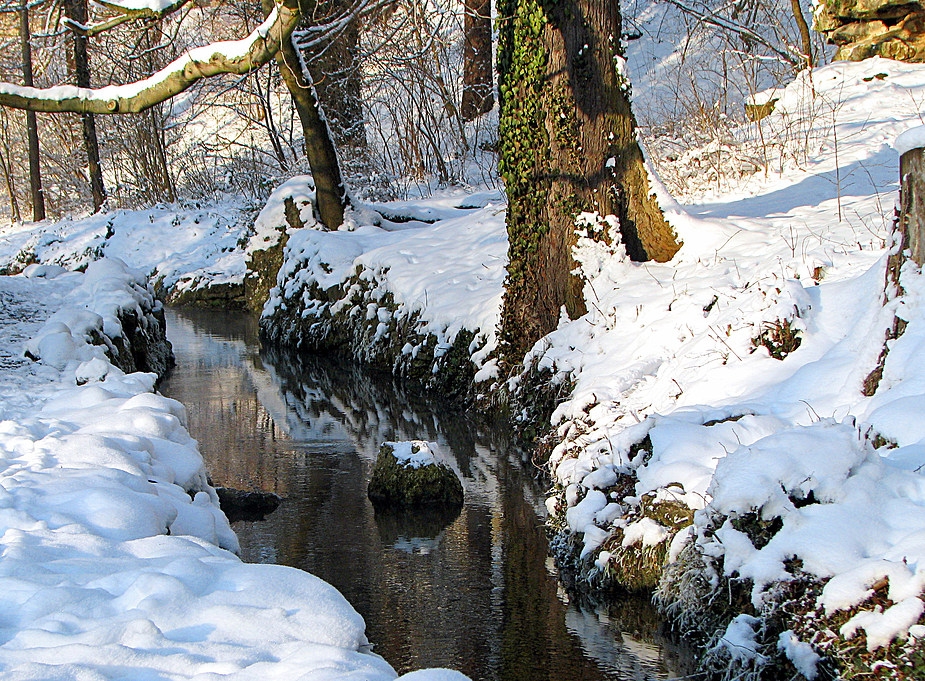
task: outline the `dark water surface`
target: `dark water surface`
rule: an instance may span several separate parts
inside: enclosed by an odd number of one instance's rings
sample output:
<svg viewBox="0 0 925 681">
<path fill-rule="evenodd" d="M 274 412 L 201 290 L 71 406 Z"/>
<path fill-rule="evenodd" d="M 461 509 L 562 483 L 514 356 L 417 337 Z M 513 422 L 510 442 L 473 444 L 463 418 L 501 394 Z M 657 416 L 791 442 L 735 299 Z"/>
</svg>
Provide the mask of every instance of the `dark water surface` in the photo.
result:
<svg viewBox="0 0 925 681">
<path fill-rule="evenodd" d="M 424 667 L 450 667 L 476 680 L 553 681 L 665 679 L 676 675 L 677 654 L 658 633 L 659 622 L 644 597 L 606 608 L 582 608 L 570 601 L 556 580 L 540 517 L 543 493 L 531 467 L 507 451 L 502 430 L 479 426 L 381 377 L 344 362 L 301 357 L 258 346 L 256 320 L 242 314 L 168 310 L 168 331 L 178 366 L 160 390 L 187 405 L 191 433 L 198 439 L 215 485 L 273 491 L 285 498 L 279 509 L 262 522 L 235 522 L 245 561 L 278 563 L 304 569 L 335 585 L 365 618 L 368 637 L 379 654 L 401 673 Z M 438 442 L 440 452 L 463 480 L 467 501 L 457 518 L 376 517 L 365 490 L 380 443 L 411 438 Z"/>
</svg>

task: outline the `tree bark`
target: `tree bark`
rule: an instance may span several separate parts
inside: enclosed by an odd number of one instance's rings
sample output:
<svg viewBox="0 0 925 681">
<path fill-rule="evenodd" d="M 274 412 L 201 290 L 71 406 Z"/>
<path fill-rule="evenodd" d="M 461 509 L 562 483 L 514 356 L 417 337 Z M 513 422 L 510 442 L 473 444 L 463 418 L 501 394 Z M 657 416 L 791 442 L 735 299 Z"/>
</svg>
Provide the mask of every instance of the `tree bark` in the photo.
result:
<svg viewBox="0 0 925 681">
<path fill-rule="evenodd" d="M 12 222 L 18 222 L 21 218 L 19 203 L 17 197 L 8 134 L 6 127 L 8 123 L 8 119 L 5 110 L 0 117 L 4 129 L 0 134 L 0 146 L 2 146 L 2 152 L 0 152 L 0 168 L 2 172 L 7 190 L 10 204 L 11 218 Z"/>
<path fill-rule="evenodd" d="M 791 9 L 800 34 L 805 62 L 805 67 L 811 68 L 816 64 L 812 53 L 812 43 L 810 29 L 802 10 L 800 0 L 791 0 Z"/>
<path fill-rule="evenodd" d="M 464 0 L 464 6 L 463 89 L 460 112 L 464 120 L 469 121 L 490 111 L 494 105 L 492 55 L 491 10 L 491 0 Z"/>
<path fill-rule="evenodd" d="M 925 149 L 916 147 L 907 150 L 900 156 L 900 195 L 899 208 L 890 238 L 890 253 L 887 260 L 883 301 L 884 305 L 897 297 L 905 294 L 900 279 L 903 266 L 910 259 L 920 267 L 925 263 Z M 875 394 L 883 377 L 886 360 L 893 342 L 905 332 L 908 323 L 895 314 L 891 325 L 887 330 L 875 368 L 867 375 L 862 385 L 862 393 L 869 398 Z"/>
<path fill-rule="evenodd" d="M 33 209 L 33 221 L 45 220 L 46 215 L 44 196 L 41 175 L 40 153 L 36 114 L 32 111 L 26 111 L 31 194 Z M 24 0 L 20 13 L 20 26 L 21 50 L 23 65 L 23 84 L 30 89 L 33 85 L 33 74 L 31 44 L 31 30 L 29 20 L 28 4 Z"/>
<path fill-rule="evenodd" d="M 338 157 L 326 122 L 321 113 L 316 93 L 312 85 L 305 76 L 300 58 L 291 40 L 286 39 L 281 45 L 275 57 L 282 77 L 292 97 L 301 125 L 305 142 L 305 150 L 315 184 L 316 200 L 320 220 L 328 229 L 336 229 L 344 222 L 344 214 L 349 202 L 342 176 Z M 270 0 L 263 0 L 264 12 L 268 11 L 272 4 Z"/>
<path fill-rule="evenodd" d="M 925 262 L 925 148 L 914 148 L 903 153 L 900 159 L 900 172 L 901 184 L 898 226 L 903 246 L 900 252 L 909 251 L 909 256 L 920 268 Z"/>
<path fill-rule="evenodd" d="M 94 212 L 98 212 L 104 203 L 106 196 L 100 161 L 99 145 L 94 114 L 84 112 L 81 117 L 84 145 L 87 157 Z M 81 88 L 90 88 L 91 84 L 87 41 L 87 36 L 79 32 L 73 32 L 72 39 L 76 85 Z M 87 0 L 65 0 L 64 9 L 67 18 L 81 25 L 86 25 L 88 18 Z"/>
<path fill-rule="evenodd" d="M 500 167 L 508 195 L 509 266 L 501 328 L 502 350 L 509 363 L 517 363 L 534 342 L 557 327 L 562 309 L 573 319 L 584 313 L 583 283 L 574 273 L 575 218 L 581 211 L 618 216 L 623 243 L 632 259 L 668 261 L 680 247 L 651 193 L 643 156 L 639 148 L 625 80 L 619 69 L 621 24 L 619 4 L 610 0 L 503 0 L 500 13 L 499 70 L 501 117 L 499 132 Z"/>
</svg>

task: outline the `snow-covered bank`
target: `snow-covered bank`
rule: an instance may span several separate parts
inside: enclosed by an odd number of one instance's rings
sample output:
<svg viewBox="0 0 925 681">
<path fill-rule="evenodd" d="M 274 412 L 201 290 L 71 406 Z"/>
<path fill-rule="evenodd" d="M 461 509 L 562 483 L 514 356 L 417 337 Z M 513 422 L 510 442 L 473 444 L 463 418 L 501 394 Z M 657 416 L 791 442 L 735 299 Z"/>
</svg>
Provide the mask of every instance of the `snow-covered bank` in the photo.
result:
<svg viewBox="0 0 925 681">
<path fill-rule="evenodd" d="M 670 263 L 631 263 L 620 245 L 582 239 L 575 254 L 586 282 L 587 316 L 563 324 L 534 347 L 524 366 L 543 369 L 570 393 L 554 412 L 551 467 L 557 486 L 548 504 L 561 558 L 589 584 L 657 588 L 661 602 L 685 630 L 702 636 L 709 664 L 739 674 L 771 669 L 773 660 L 809 678 L 835 665 L 852 673 L 874 669 L 899 669 L 897 675 L 921 676 L 925 573 L 925 478 L 925 433 L 920 415 L 925 399 L 925 366 L 920 359 L 925 289 L 918 267 L 907 266 L 902 275 L 903 295 L 884 298 L 886 261 L 898 176 L 898 155 L 891 145 L 901 132 L 922 122 L 925 81 L 924 67 L 874 59 L 858 64 L 837 64 L 806 73 L 780 94 L 773 113 L 758 123 L 774 168 L 728 179 L 732 189 L 680 205 L 663 196 L 663 207 L 685 245 Z M 502 206 L 459 196 L 378 207 L 382 219 L 359 212 L 347 230 L 289 229 L 286 259 L 263 322 L 267 336 L 305 348 L 336 350 L 427 380 L 461 357 L 461 379 L 498 379 L 490 356 L 501 301 L 505 243 Z M 892 342 L 877 392 L 867 397 L 863 391 L 896 314 L 908 323 L 904 335 Z M 265 226 L 277 233 L 285 216 L 278 210 Z"/>
<path fill-rule="evenodd" d="M 495 348 L 505 270 L 507 241 L 504 230 L 504 211 L 497 194 L 455 196 L 441 200 L 376 206 L 384 215 L 403 216 L 401 223 L 384 218 L 365 225 L 360 215 L 355 229 L 328 232 L 306 229 L 290 232 L 283 265 L 263 313 L 262 330 L 271 341 L 310 350 L 341 353 L 436 386 L 449 395 L 464 395 L 475 377 L 477 383 L 495 377 L 495 362 L 489 356 Z"/>
<path fill-rule="evenodd" d="M 199 203 L 166 205 L 162 204 L 143 210 L 119 210 L 52 222 L 7 224 L 0 227 L 0 273 L 16 273 L 31 263 L 54 264 L 73 270 L 85 268 L 87 264 L 102 257 L 118 258 L 149 276 L 168 300 L 181 302 L 199 295 L 211 296 L 224 303 L 242 296 L 246 269 L 245 252 L 256 211 L 240 197 L 228 197 L 206 205 Z"/>
<path fill-rule="evenodd" d="M 92 262 L 84 275 L 36 265 L 20 276 L 0 278 L 0 570 L 0 674 L 6 679 L 194 679 L 394 679 L 397 675 L 383 659 L 371 653 L 361 618 L 335 589 L 305 572 L 280 566 L 243 564 L 233 553 L 238 544 L 207 481 L 198 447 L 186 430 L 184 406 L 153 392 L 155 374 L 122 372 L 107 359 L 103 348 L 120 336 L 119 312 L 156 309 L 152 291 L 142 276 L 114 260 Z M 409 674 L 406 678 L 452 681 L 465 678 L 454 672 L 431 670 Z M 26 347 L 40 362 L 23 356 Z"/>
<path fill-rule="evenodd" d="M 920 311 L 925 290 L 917 266 L 907 265 L 902 278 L 904 294 L 883 305 L 888 234 L 898 182 L 898 155 L 889 145 L 902 131 L 919 124 L 925 92 L 923 66 L 876 60 L 820 68 L 789 85 L 764 125 L 770 130 L 789 125 L 806 131 L 801 149 L 781 148 L 781 172 L 752 176 L 728 194 L 694 206 L 664 205 L 685 245 L 669 264 L 630 263 L 619 246 L 606 250 L 592 242 L 579 247 L 590 313 L 547 336 L 528 358 L 574 386 L 572 397 L 553 414 L 558 429 L 551 464 L 558 490 L 548 503 L 559 538 L 560 557 L 574 566 L 592 586 L 617 582 L 658 587 L 662 604 L 687 630 L 704 636 L 710 663 L 733 674 L 786 659 L 808 679 L 817 672 L 810 643 L 845 672 L 895 665 L 898 678 L 920 674 L 924 576 L 925 436 L 921 418 L 925 380 L 919 349 L 925 337 Z M 891 343 L 882 381 L 873 398 L 863 395 L 864 380 L 874 368 L 895 313 L 908 322 L 905 334 Z"/>
</svg>

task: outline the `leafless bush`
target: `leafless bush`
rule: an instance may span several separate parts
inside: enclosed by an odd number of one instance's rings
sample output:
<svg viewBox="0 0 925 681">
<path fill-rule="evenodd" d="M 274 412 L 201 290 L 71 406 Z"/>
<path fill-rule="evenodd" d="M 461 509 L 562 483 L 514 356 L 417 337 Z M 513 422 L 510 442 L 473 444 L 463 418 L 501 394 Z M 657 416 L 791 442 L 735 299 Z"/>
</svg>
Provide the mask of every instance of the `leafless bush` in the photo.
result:
<svg viewBox="0 0 925 681">
<path fill-rule="evenodd" d="M 801 34 L 791 2 L 784 0 L 740 0 L 730 3 L 713 0 L 663 0 L 657 5 L 637 2 L 624 5 L 625 28 L 630 38 L 645 36 L 646 40 L 628 46 L 634 81 L 643 85 L 633 103 L 653 162 L 671 190 L 678 194 L 721 189 L 743 177 L 782 164 L 785 158 L 809 147 L 808 139 L 818 127 L 813 117 L 826 109 L 820 102 L 815 112 L 792 113 L 788 125 L 775 130 L 750 120 L 745 105 L 774 99 L 773 91 L 786 85 L 811 61 L 819 63 L 826 59 L 825 46 L 819 36 L 810 36 L 809 46 Z"/>
<path fill-rule="evenodd" d="M 421 3 L 408 0 L 398 0 L 389 13 L 367 27 L 362 40 L 368 55 L 364 60 L 364 99 L 367 109 L 368 130 L 378 167 L 396 182 L 399 195 L 405 196 L 413 192 L 428 192 L 431 185 L 466 184 L 473 180 L 490 182 L 494 174 L 493 155 L 485 152 L 497 139 L 490 117 L 467 124 L 460 113 L 462 58 L 462 16 L 458 6 L 441 4 L 438 0 Z"/>
<path fill-rule="evenodd" d="M 495 183 L 496 119 L 492 113 L 467 124 L 459 113 L 462 66 L 462 7 L 439 0 L 399 0 L 375 17 L 366 17 L 351 35 L 350 59 L 330 58 L 336 49 L 329 44 L 304 56 L 322 97 L 359 96 L 359 111 L 329 102 L 329 122 L 339 145 L 345 179 L 357 198 L 383 199 L 430 192 L 437 185 Z M 247 78 L 213 79 L 143 114 L 96 118 L 109 208 L 128 207 L 232 191 L 260 200 L 279 179 L 308 170 L 300 128 L 288 93 L 273 63 Z M 192 5 L 162 21 L 127 23 L 89 39 L 92 86 L 131 82 L 150 75 L 187 49 L 204 42 L 238 37 L 262 21 L 259 5 L 243 0 Z M 78 115 L 39 115 L 44 186 L 50 217 L 90 208 L 88 170 Z M 33 13 L 33 44 L 36 85 L 43 87 L 73 82 L 68 30 L 63 26 L 57 5 L 48 2 Z M 25 132 L 21 114 L 4 111 L 0 143 L 0 190 L 7 192 L 7 213 L 27 215 L 29 193 Z M 15 38 L 0 53 L 0 78 L 17 83 L 21 75 Z M 0 0 L 0 16 L 15 25 L 13 0 Z M 91 3 L 91 22 L 105 16 L 105 8 Z M 346 89 L 332 86 L 339 78 L 350 83 Z"/>
</svg>

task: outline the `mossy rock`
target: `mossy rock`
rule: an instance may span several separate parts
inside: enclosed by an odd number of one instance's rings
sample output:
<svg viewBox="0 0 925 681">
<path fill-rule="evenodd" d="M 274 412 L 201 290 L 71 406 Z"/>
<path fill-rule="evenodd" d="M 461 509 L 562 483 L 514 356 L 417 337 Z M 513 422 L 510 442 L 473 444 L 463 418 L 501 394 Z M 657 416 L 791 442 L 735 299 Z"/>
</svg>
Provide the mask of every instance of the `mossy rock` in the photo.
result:
<svg viewBox="0 0 925 681">
<path fill-rule="evenodd" d="M 244 291 L 244 285 L 239 283 L 221 283 L 197 288 L 180 290 L 174 289 L 166 292 L 165 299 L 171 305 L 181 307 L 189 307 L 209 309 L 245 309 Z"/>
<path fill-rule="evenodd" d="M 434 505 L 461 506 L 463 502 L 463 489 L 460 480 L 448 466 L 436 462 L 426 442 L 385 442 L 381 447 L 368 488 L 368 496 L 375 506 L 389 506 L 412 507 Z"/>
</svg>

